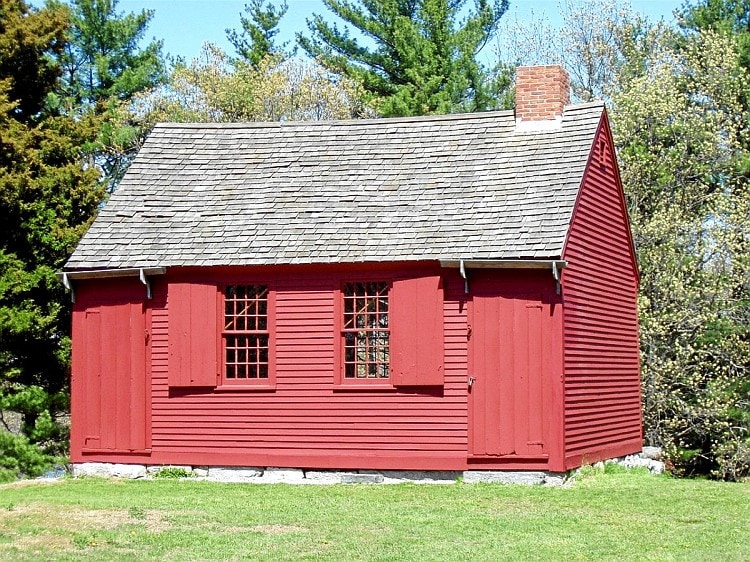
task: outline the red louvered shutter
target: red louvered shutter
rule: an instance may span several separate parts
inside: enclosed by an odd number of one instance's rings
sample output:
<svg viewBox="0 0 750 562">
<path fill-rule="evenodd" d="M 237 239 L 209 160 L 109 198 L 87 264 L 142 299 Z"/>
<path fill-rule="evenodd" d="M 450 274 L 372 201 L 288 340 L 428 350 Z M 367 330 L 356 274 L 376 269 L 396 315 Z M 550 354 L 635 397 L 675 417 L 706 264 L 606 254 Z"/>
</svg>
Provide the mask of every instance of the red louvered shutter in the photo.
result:
<svg viewBox="0 0 750 562">
<path fill-rule="evenodd" d="M 217 385 L 219 370 L 217 348 L 220 335 L 217 323 L 217 285 L 193 283 L 171 283 L 168 290 L 169 348 L 169 385 L 176 387 L 212 387 Z"/>
<path fill-rule="evenodd" d="M 431 386 L 442 385 L 444 381 L 444 335 L 443 290 L 440 276 L 430 276 L 394 281 L 390 296 L 389 315 L 391 358 L 391 381 L 394 386 Z"/>
</svg>

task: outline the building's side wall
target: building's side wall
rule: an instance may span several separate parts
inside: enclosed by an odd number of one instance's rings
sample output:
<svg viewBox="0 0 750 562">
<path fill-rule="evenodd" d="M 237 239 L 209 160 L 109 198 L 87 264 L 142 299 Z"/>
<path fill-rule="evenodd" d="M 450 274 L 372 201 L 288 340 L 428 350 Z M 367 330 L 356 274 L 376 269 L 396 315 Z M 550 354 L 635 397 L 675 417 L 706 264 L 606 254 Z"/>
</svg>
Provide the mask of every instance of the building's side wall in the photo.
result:
<svg viewBox="0 0 750 562">
<path fill-rule="evenodd" d="M 572 468 L 585 463 L 639 451 L 642 443 L 637 305 L 637 272 L 622 190 L 617 172 L 611 137 L 605 117 L 602 121 L 584 177 L 565 248 L 564 258 L 569 263 L 563 274 L 564 320 L 564 410 L 566 468 Z"/>
<path fill-rule="evenodd" d="M 105 279 L 78 282 L 79 301 L 74 311 L 72 435 L 71 460 L 82 462 L 353 469 L 447 470 L 484 469 L 564 471 L 562 387 L 562 308 L 550 270 L 469 271 L 469 294 L 458 271 L 429 264 L 396 266 L 343 266 L 172 270 L 151 280 L 153 299 L 147 300 L 145 287 L 136 279 L 119 280 Z M 337 291 L 345 280 L 365 280 L 371 276 L 396 280 L 441 278 L 442 347 L 443 382 L 386 388 L 340 386 L 340 351 Z M 267 284 L 274 288 L 274 383 L 254 388 L 221 386 L 209 355 L 220 346 L 220 301 L 217 297 L 212 316 L 208 286 L 216 297 L 224 284 Z M 185 362 L 174 362 L 176 336 L 180 336 L 180 352 L 198 356 L 186 373 L 198 365 L 200 381 L 174 374 Z M 478 298 L 494 311 L 490 324 L 477 320 Z M 187 325 L 196 337 L 186 343 L 181 338 Z M 180 316 L 189 315 L 189 323 L 174 325 Z M 193 310 L 186 302 L 201 300 Z M 414 322 L 415 330 L 424 329 L 422 322 Z M 469 375 L 477 382 L 469 388 Z"/>
</svg>

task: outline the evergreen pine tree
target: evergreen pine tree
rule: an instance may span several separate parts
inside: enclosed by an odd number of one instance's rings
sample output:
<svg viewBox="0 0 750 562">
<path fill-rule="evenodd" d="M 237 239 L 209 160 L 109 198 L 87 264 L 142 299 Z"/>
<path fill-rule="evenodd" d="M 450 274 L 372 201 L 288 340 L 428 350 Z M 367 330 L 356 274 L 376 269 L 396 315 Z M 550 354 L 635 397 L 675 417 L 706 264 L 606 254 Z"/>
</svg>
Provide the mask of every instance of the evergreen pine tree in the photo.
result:
<svg viewBox="0 0 750 562">
<path fill-rule="evenodd" d="M 239 14 L 242 27 L 241 33 L 231 29 L 226 29 L 227 37 L 241 59 L 248 63 L 255 69 L 259 68 L 263 60 L 270 55 L 281 55 L 286 45 L 275 45 L 274 39 L 278 33 L 278 24 L 288 10 L 288 4 L 284 1 L 277 7 L 267 0 L 251 0 L 250 4 L 245 5 L 245 15 Z"/>
<path fill-rule="evenodd" d="M 378 101 L 378 109 L 384 115 L 414 115 L 487 110 L 504 104 L 506 99 L 497 93 L 506 89 L 510 83 L 507 76 L 501 73 L 499 82 L 477 58 L 479 52 L 495 34 L 499 20 L 507 9 L 508 0 L 475 0 L 471 9 L 465 0 L 324 0 L 325 7 L 347 25 L 343 30 L 317 14 L 307 23 L 312 36 L 297 35 L 298 44 L 310 55 L 317 58 L 328 68 L 363 84 L 364 88 Z M 360 34 L 361 38 L 354 37 L 352 29 Z"/>
<path fill-rule="evenodd" d="M 0 412 L 11 410 L 24 414 L 26 434 L 34 441 L 48 443 L 58 430 L 52 422 L 54 412 L 66 407 L 64 391 L 67 387 L 70 319 L 65 292 L 55 275 L 84 231 L 103 197 L 98 172 L 81 161 L 81 147 L 93 141 L 97 130 L 89 119 L 55 114 L 44 103 L 54 89 L 60 70 L 53 57 L 62 51 L 68 19 L 65 10 L 50 8 L 36 11 L 20 0 L 0 0 L 0 150 L 0 330 Z M 11 456 L 27 446 L 17 442 L 20 437 L 2 440 L 15 448 L 1 451 L 0 456 Z"/>
</svg>

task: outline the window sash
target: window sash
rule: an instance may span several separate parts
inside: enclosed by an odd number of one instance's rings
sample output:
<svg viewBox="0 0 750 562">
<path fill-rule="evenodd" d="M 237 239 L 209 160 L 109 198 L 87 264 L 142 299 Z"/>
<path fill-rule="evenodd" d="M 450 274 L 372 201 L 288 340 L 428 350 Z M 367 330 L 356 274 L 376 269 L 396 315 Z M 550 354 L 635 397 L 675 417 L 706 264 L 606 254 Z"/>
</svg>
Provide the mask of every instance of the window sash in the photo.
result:
<svg viewBox="0 0 750 562">
<path fill-rule="evenodd" d="M 390 376 L 390 334 L 388 310 L 389 298 L 389 284 L 385 282 L 374 282 L 349 282 L 344 284 L 342 292 L 343 306 L 342 342 L 343 350 L 343 378 L 345 382 L 374 381 L 387 381 Z"/>
<path fill-rule="evenodd" d="M 271 377 L 269 315 L 269 290 L 267 285 L 241 285 L 227 285 L 224 290 L 222 345 L 223 377 L 224 383 L 241 384 L 268 383 Z"/>
</svg>

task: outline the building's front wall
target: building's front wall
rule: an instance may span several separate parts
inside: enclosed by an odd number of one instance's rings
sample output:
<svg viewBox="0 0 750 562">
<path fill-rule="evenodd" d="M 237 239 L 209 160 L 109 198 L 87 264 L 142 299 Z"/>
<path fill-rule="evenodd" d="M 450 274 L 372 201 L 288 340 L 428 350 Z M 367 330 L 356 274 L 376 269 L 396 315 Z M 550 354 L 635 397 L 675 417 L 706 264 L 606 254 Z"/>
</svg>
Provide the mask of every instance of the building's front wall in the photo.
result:
<svg viewBox="0 0 750 562">
<path fill-rule="evenodd" d="M 427 263 L 414 265 L 299 267 L 174 270 L 152 279 L 153 299 L 148 300 L 138 279 L 79 281 L 74 316 L 74 344 L 71 458 L 75 462 L 95 461 L 228 466 L 263 466 L 358 469 L 460 470 L 469 467 L 490 468 L 562 470 L 560 434 L 560 331 L 560 307 L 553 304 L 554 282 L 550 271 L 495 270 L 475 275 L 485 298 L 497 299 L 499 310 L 518 310 L 520 320 L 497 318 L 491 321 L 503 326 L 499 334 L 471 324 L 478 310 L 472 299 L 472 270 L 469 274 L 469 294 L 458 271 Z M 341 369 L 342 337 L 340 292 L 343 282 L 371 280 L 374 276 L 392 283 L 421 279 L 425 292 L 439 278 L 440 328 L 428 327 L 419 309 L 409 329 L 426 335 L 409 334 L 409 345 L 418 347 L 417 370 L 440 368 L 438 385 L 433 372 L 396 386 L 392 379 L 375 386 L 344 380 Z M 221 362 L 221 300 L 225 284 L 268 284 L 273 294 L 272 378 L 260 384 L 232 385 L 223 380 L 221 370 L 200 381 L 174 369 L 210 370 L 212 355 Z M 469 377 L 478 375 L 478 361 L 468 355 L 502 357 L 509 342 L 503 339 L 513 321 L 537 335 L 534 342 L 524 350 L 524 374 L 520 378 L 485 370 L 482 380 L 470 390 Z M 145 363 L 142 375 L 128 375 L 135 396 L 143 396 L 143 407 L 133 408 L 124 387 L 110 388 L 113 379 L 97 370 L 109 360 L 119 365 L 126 346 L 143 346 Z M 89 335 L 100 327 L 91 323 L 93 307 L 112 317 L 109 335 Z M 108 295 L 124 293 L 129 303 L 140 290 L 141 303 L 106 310 Z M 473 411 L 476 394 L 487 384 L 493 388 L 485 397 L 502 396 L 499 402 Z M 100 438 L 114 426 L 134 428 L 117 442 Z M 142 343 L 137 342 L 138 323 L 127 319 L 141 305 L 145 326 Z M 185 308 L 184 295 L 207 293 L 214 296 L 194 307 Z M 176 344 L 191 324 L 202 337 Z M 93 340 L 101 347 L 98 361 L 87 360 Z M 432 297 L 415 295 L 420 308 L 429 308 Z M 545 350 L 543 363 L 527 356 L 535 349 Z M 409 323 L 392 309 L 393 323 Z M 542 295 L 543 305 L 531 302 L 532 295 Z M 480 341 L 491 349 L 478 349 L 471 341 Z M 477 435 L 490 436 L 477 446 Z M 392 355 L 400 353 L 392 340 Z M 146 393 L 135 387 L 142 380 Z"/>
</svg>

